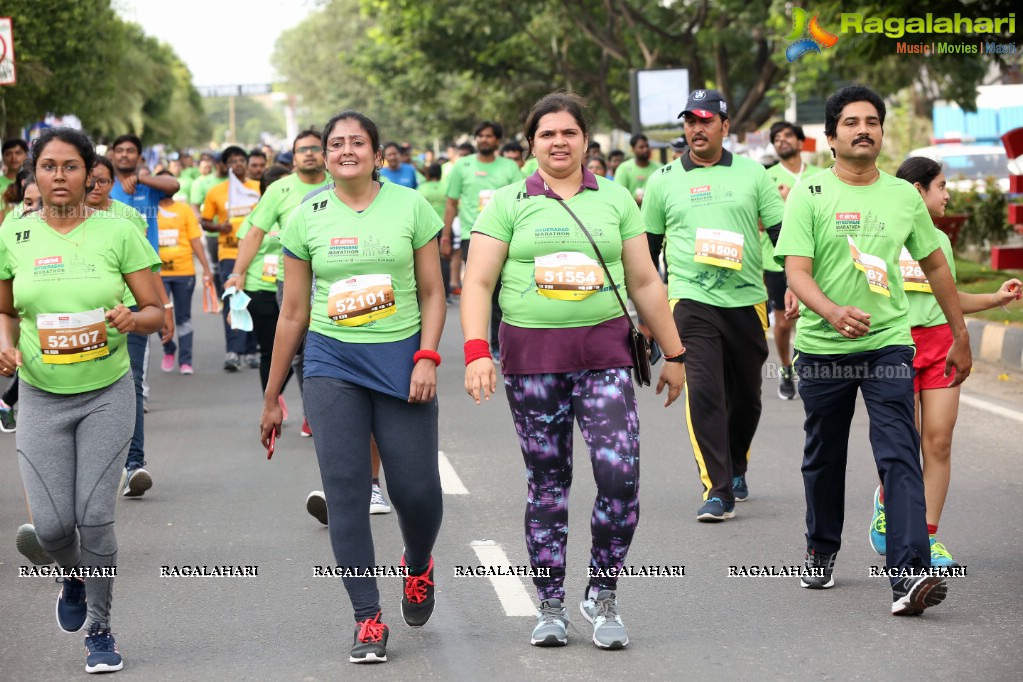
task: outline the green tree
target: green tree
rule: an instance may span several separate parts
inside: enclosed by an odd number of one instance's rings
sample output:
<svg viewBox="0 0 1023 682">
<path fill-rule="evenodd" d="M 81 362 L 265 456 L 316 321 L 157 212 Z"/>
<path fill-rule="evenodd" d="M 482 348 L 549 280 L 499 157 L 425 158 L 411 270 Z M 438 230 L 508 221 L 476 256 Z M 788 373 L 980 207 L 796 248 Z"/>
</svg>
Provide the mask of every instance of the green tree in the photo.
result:
<svg viewBox="0 0 1023 682">
<path fill-rule="evenodd" d="M 170 47 L 144 34 L 140 26 L 122 21 L 111 8 L 110 0 L 80 0 L 62 3 L 44 3 L 31 0 L 6 0 L 2 12 L 13 17 L 18 80 L 15 86 L 0 87 L 0 131 L 6 137 L 17 135 L 21 127 L 42 119 L 48 114 L 75 114 L 94 135 L 116 135 L 129 130 L 140 134 L 147 143 L 161 141 L 180 145 L 192 143 L 205 137 L 201 100 L 191 84 L 191 75 Z"/>
<path fill-rule="evenodd" d="M 269 133 L 280 137 L 285 134 L 285 120 L 281 111 L 269 107 L 258 99 L 251 97 L 235 97 L 236 143 L 248 149 L 259 144 L 263 133 Z M 211 139 L 219 145 L 225 143 L 230 122 L 229 105 L 229 98 L 225 97 L 206 98 L 207 124 L 212 133 Z"/>
</svg>

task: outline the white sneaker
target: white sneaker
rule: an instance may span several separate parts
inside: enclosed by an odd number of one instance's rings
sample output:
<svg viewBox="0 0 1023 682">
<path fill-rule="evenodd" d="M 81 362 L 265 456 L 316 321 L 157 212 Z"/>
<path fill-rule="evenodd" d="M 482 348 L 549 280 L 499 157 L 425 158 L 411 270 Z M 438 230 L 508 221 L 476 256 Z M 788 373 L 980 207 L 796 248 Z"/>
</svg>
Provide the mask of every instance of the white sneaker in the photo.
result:
<svg viewBox="0 0 1023 682">
<path fill-rule="evenodd" d="M 374 484 L 372 487 L 370 505 L 370 514 L 387 514 L 393 510 L 383 495 L 379 485 Z"/>
<path fill-rule="evenodd" d="M 136 468 L 126 469 L 123 477 L 124 483 L 122 495 L 128 497 L 136 497 L 141 496 L 152 487 L 153 482 L 150 474 L 143 467 L 134 467 Z"/>
<path fill-rule="evenodd" d="M 328 513 L 324 493 L 321 491 L 312 491 L 308 496 L 306 502 L 306 508 L 308 512 L 324 525 L 328 525 Z"/>
</svg>

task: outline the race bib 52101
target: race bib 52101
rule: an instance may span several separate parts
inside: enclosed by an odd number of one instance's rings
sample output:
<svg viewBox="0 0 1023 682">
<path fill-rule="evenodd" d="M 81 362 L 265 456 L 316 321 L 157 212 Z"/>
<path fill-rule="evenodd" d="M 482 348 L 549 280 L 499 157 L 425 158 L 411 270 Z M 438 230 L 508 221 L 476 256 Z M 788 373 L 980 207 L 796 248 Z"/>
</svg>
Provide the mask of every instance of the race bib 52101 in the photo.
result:
<svg viewBox="0 0 1023 682">
<path fill-rule="evenodd" d="M 331 285 L 328 296 L 327 309 L 328 316 L 336 325 L 353 327 L 364 325 L 391 315 L 397 312 L 391 278 L 389 274 L 369 274 L 338 281 Z"/>
<path fill-rule="evenodd" d="M 77 313 L 50 313 L 37 315 L 37 326 L 43 363 L 48 364 L 68 364 L 95 359 L 109 354 L 108 339 L 103 308 Z"/>
</svg>

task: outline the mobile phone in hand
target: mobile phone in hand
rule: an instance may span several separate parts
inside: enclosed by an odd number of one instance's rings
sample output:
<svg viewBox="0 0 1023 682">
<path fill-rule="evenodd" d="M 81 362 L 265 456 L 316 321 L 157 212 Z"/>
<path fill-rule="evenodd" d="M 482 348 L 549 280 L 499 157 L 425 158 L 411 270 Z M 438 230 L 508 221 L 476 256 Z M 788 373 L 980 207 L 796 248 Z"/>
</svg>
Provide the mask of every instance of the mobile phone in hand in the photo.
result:
<svg viewBox="0 0 1023 682">
<path fill-rule="evenodd" d="M 272 457 L 275 449 L 275 444 L 277 432 L 276 428 L 273 428 L 271 432 L 270 437 L 269 445 L 267 449 L 267 458 L 269 461 Z"/>
</svg>

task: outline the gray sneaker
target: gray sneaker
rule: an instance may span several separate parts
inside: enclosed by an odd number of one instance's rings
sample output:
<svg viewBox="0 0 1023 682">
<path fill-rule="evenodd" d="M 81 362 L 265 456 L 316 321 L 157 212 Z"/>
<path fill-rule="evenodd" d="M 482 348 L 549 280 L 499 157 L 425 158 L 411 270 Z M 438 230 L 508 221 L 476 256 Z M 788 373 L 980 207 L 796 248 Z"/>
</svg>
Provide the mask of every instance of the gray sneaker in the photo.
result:
<svg viewBox="0 0 1023 682">
<path fill-rule="evenodd" d="M 793 400 L 797 397 L 797 393 L 794 381 L 794 373 L 791 366 L 785 366 L 780 369 L 779 378 L 778 397 L 783 400 Z"/>
<path fill-rule="evenodd" d="M 260 355 L 255 354 L 247 354 L 243 356 L 244 362 L 248 368 L 255 369 L 259 369 L 261 365 Z"/>
<path fill-rule="evenodd" d="M 232 372 L 238 371 L 242 365 L 241 357 L 237 353 L 231 352 L 226 353 L 223 367 L 225 371 Z"/>
<path fill-rule="evenodd" d="M 532 632 L 531 639 L 531 645 L 546 647 L 563 646 L 567 644 L 567 629 L 568 621 L 567 610 L 559 599 L 548 599 L 541 602 L 537 615 L 537 622 Z"/>
<path fill-rule="evenodd" d="M 39 543 L 35 529 L 32 524 L 24 524 L 18 528 L 16 536 L 16 546 L 19 552 L 31 561 L 34 565 L 47 565 L 55 562 L 42 548 Z"/>
<path fill-rule="evenodd" d="M 598 648 L 613 649 L 621 649 L 628 645 L 628 638 L 627 631 L 619 615 L 615 592 L 606 589 L 600 591 L 595 599 L 588 598 L 580 603 L 580 610 L 585 619 L 595 626 L 592 641 Z"/>
<path fill-rule="evenodd" d="M 139 467 L 127 468 L 122 476 L 123 484 L 123 488 L 122 495 L 126 497 L 137 497 L 141 496 L 152 487 L 153 483 L 151 476 L 145 469 L 140 466 Z"/>
</svg>

